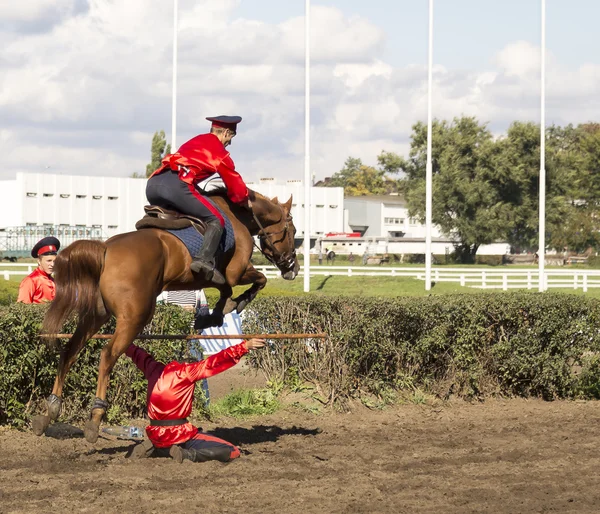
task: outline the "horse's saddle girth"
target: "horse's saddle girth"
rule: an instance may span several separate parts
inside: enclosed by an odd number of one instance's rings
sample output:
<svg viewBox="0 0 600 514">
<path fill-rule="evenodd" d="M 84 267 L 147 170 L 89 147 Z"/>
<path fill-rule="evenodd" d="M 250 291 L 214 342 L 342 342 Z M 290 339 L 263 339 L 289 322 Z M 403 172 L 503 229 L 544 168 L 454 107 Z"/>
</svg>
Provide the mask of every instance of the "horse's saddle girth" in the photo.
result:
<svg viewBox="0 0 600 514">
<path fill-rule="evenodd" d="M 158 206 L 153 205 L 143 206 L 146 214 L 142 219 L 137 222 L 135 226 L 137 230 L 146 228 L 173 229 L 181 229 L 190 226 L 194 227 L 199 233 L 203 235 L 206 229 L 206 223 L 198 218 L 181 213 Z"/>
</svg>

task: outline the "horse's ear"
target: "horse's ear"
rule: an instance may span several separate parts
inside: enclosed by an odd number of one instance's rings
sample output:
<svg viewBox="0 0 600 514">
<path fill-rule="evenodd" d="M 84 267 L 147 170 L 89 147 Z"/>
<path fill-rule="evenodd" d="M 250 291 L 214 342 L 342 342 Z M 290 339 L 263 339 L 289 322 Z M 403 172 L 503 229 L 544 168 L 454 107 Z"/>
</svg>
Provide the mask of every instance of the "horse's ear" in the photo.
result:
<svg viewBox="0 0 600 514">
<path fill-rule="evenodd" d="M 293 196 L 292 194 L 289 199 L 286 203 L 283 204 L 283 206 L 288 213 L 291 211 Z"/>
<path fill-rule="evenodd" d="M 273 197 L 271 201 L 276 204 L 280 203 L 278 201 L 278 197 L 276 196 L 277 197 Z"/>
</svg>

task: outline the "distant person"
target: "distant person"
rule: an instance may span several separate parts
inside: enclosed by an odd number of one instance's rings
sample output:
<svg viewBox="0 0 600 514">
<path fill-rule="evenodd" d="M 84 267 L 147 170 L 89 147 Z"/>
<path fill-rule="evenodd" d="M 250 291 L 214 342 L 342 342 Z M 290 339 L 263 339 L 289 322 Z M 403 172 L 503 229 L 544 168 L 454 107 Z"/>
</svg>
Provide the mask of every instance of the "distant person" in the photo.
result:
<svg viewBox="0 0 600 514">
<path fill-rule="evenodd" d="M 24 278 L 19 287 L 17 302 L 29 304 L 37 304 L 52 301 L 55 296 L 55 283 L 52 276 L 55 260 L 60 247 L 60 243 L 58 239 L 52 236 L 48 236 L 39 241 L 33 248 L 30 255 L 38 260 L 38 267 L 31 274 Z"/>
<path fill-rule="evenodd" d="M 353 253 L 351 251 L 348 257 L 348 260 L 350 264 L 353 264 L 355 259 L 355 257 Z"/>
<path fill-rule="evenodd" d="M 323 251 L 321 247 L 319 248 L 318 257 L 318 261 L 320 267 L 322 265 L 323 257 Z"/>
<path fill-rule="evenodd" d="M 195 386 L 196 382 L 216 375 L 232 367 L 249 351 L 263 347 L 266 342 L 262 339 L 251 339 L 225 349 L 216 354 L 198 362 L 184 363 L 173 361 L 166 365 L 156 360 L 149 353 L 133 344 L 128 347 L 126 354 L 143 373 L 148 382 L 147 411 L 151 423 L 146 428 L 147 440 L 136 447 L 132 455 L 138 458 L 150 457 L 154 453 L 165 456 L 169 455 L 179 463 L 185 459 L 195 462 L 203 462 L 213 460 L 228 462 L 240 456 L 240 450 L 232 444 L 203 432 L 189 422 L 187 418 L 192 412 Z"/>
<path fill-rule="evenodd" d="M 363 266 L 367 264 L 368 258 L 368 252 L 365 248 L 365 250 L 362 257 L 362 262 Z"/>
</svg>

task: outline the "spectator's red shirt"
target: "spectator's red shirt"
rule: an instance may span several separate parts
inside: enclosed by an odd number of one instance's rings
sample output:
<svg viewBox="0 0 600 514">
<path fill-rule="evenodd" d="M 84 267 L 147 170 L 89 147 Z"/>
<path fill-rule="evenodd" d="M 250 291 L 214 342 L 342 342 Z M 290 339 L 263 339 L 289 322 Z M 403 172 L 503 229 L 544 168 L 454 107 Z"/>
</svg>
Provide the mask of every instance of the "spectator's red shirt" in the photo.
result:
<svg viewBox="0 0 600 514">
<path fill-rule="evenodd" d="M 237 171 L 229 153 L 216 135 L 209 133 L 199 135 L 184 143 L 176 153 L 168 155 L 162 160 L 162 166 L 153 173 L 150 178 L 168 169 L 179 171 L 179 178 L 187 183 L 195 185 L 216 173 L 220 175 L 228 191 L 228 195 L 232 202 L 239 204 L 247 203 L 248 197 L 248 188 Z M 187 167 L 187 171 L 179 166 Z"/>
<path fill-rule="evenodd" d="M 54 279 L 40 268 L 39 267 L 29 275 L 23 279 L 19 287 L 17 302 L 20 302 L 30 304 L 37 304 L 48 301 L 52 301 L 55 296 L 55 284 Z"/>
<path fill-rule="evenodd" d="M 155 360 L 147 352 L 132 343 L 127 350 L 126 354 L 144 374 L 148 382 L 148 395 L 147 408 L 149 419 L 164 420 L 186 418 L 191 413 L 196 381 L 213 376 L 234 366 L 248 352 L 245 341 L 237 345 L 227 348 L 216 354 L 196 363 L 187 364 L 174 361 L 166 365 Z M 174 444 L 180 444 L 190 440 L 199 430 L 190 423 L 172 426 L 148 426 L 145 431 L 155 447 L 168 447 Z"/>
</svg>

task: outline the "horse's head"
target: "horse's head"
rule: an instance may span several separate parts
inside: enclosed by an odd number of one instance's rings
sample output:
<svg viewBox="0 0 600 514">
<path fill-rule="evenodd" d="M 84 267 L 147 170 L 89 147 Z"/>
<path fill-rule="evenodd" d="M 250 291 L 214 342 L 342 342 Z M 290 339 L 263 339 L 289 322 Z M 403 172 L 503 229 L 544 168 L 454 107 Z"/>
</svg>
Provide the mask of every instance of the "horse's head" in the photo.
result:
<svg viewBox="0 0 600 514">
<path fill-rule="evenodd" d="M 261 251 L 269 261 L 273 263 L 281 272 L 283 279 L 292 280 L 296 278 L 300 267 L 296 255 L 294 238 L 296 231 L 291 214 L 292 196 L 286 203 L 282 204 L 275 198 L 271 200 L 261 195 L 256 194 L 252 199 L 253 205 L 253 214 L 259 230 L 256 234 L 259 238 Z"/>
</svg>

